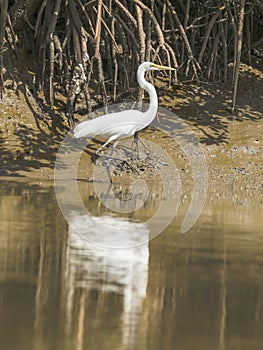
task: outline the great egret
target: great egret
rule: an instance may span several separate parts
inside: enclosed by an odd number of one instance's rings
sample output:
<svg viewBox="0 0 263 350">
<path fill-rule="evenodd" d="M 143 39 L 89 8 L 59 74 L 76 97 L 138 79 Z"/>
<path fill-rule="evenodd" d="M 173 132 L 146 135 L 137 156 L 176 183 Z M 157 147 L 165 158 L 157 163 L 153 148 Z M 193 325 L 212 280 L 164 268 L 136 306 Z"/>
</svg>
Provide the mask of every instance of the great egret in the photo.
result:
<svg viewBox="0 0 263 350">
<path fill-rule="evenodd" d="M 106 138 L 107 140 L 96 152 L 98 155 L 102 148 L 103 148 L 111 142 L 120 139 L 132 136 L 137 132 L 145 128 L 153 121 L 156 116 L 158 107 L 158 99 L 156 91 L 153 85 L 145 80 L 145 72 L 151 70 L 176 70 L 173 68 L 155 64 L 151 62 L 144 62 L 138 67 L 137 74 L 137 79 L 140 86 L 148 92 L 150 99 L 150 104 L 149 108 L 145 113 L 138 110 L 127 110 L 115 113 L 106 114 L 93 119 L 82 122 L 75 127 L 73 131 L 75 139 L 85 137 L 91 138 L 95 137 Z M 115 148 L 118 142 L 118 141 L 114 143 L 113 148 Z"/>
</svg>

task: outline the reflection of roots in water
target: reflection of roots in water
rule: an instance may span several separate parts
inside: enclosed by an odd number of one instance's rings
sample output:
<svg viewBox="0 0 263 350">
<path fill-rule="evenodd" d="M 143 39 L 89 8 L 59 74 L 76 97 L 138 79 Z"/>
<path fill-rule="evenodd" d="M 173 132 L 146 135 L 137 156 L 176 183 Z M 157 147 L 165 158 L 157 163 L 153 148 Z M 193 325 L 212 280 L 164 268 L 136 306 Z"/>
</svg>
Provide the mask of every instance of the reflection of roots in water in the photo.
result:
<svg viewBox="0 0 263 350">
<path fill-rule="evenodd" d="M 128 201 L 132 200 L 132 199 L 134 195 L 132 191 L 131 186 L 122 186 L 118 185 L 116 186 L 112 186 L 112 192 L 115 197 L 122 201 Z"/>
</svg>

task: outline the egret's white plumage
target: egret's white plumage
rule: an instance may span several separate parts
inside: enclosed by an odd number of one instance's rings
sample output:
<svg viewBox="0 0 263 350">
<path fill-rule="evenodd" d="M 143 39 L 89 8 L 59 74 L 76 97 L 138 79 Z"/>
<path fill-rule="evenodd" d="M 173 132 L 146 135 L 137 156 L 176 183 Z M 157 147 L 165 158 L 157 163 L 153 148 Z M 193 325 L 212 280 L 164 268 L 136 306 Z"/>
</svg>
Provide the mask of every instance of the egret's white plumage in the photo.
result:
<svg viewBox="0 0 263 350">
<path fill-rule="evenodd" d="M 158 99 L 156 91 L 153 85 L 146 81 L 144 76 L 146 71 L 151 70 L 175 70 L 174 68 L 157 65 L 151 62 L 144 62 L 138 67 L 137 74 L 137 78 L 139 85 L 149 93 L 150 100 L 150 104 L 149 108 L 145 113 L 138 110 L 127 110 L 115 113 L 106 114 L 90 120 L 79 123 L 73 130 L 75 138 L 88 137 L 86 138 L 100 137 L 108 139 L 99 149 L 96 153 L 98 152 L 109 143 L 115 140 L 132 136 L 137 132 L 145 128 L 153 121 L 156 116 L 158 107 Z"/>
</svg>

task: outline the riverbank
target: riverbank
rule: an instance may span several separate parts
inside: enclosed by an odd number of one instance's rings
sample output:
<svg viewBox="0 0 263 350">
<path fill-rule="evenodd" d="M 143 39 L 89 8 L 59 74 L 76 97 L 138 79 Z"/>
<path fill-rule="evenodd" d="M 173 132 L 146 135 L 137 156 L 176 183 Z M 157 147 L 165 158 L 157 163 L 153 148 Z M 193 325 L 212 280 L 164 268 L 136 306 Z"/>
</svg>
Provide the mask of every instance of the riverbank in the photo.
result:
<svg viewBox="0 0 263 350">
<path fill-rule="evenodd" d="M 237 104 L 237 109 L 234 114 L 230 114 L 231 98 L 231 87 L 228 83 L 213 85 L 206 84 L 192 85 L 179 83 L 168 89 L 164 87 L 159 87 L 158 92 L 160 105 L 166 108 L 171 109 L 190 127 L 197 137 L 202 148 L 205 153 L 208 167 L 210 192 L 215 194 L 221 193 L 227 188 L 234 188 L 235 195 L 240 199 L 252 196 L 258 207 L 263 205 L 263 164 L 262 160 L 263 138 L 263 102 L 262 98 L 263 84 L 263 74 L 258 70 L 242 65 L 241 70 Z M 16 177 L 48 180 L 52 180 L 57 151 L 64 137 L 69 129 L 63 108 L 63 103 L 61 102 L 58 109 L 52 110 L 40 101 L 36 102 L 31 91 L 18 84 L 11 81 L 6 81 L 6 94 L 0 104 L 0 132 L 1 154 L 0 177 Z M 165 137 L 158 139 L 158 145 L 171 154 L 170 144 Z M 156 143 L 157 134 L 145 131 L 141 135 L 149 140 L 154 139 Z"/>
</svg>

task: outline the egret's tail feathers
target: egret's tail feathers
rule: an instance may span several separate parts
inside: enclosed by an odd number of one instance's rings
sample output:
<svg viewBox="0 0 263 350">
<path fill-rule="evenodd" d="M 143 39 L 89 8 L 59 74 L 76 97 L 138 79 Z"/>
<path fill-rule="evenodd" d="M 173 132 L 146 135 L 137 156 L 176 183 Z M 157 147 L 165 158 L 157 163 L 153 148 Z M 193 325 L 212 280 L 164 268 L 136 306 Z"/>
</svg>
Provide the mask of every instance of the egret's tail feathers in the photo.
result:
<svg viewBox="0 0 263 350">
<path fill-rule="evenodd" d="M 88 137 L 90 133 L 89 130 L 90 132 L 89 128 L 90 129 L 88 125 L 87 126 L 85 122 L 81 122 L 83 123 L 78 124 L 73 130 L 74 137 L 77 138 Z"/>
<path fill-rule="evenodd" d="M 84 135 L 82 130 L 75 130 L 74 128 L 73 133 L 75 138 L 80 138 L 86 136 Z"/>
</svg>

